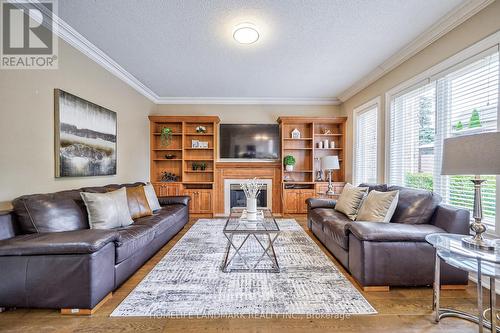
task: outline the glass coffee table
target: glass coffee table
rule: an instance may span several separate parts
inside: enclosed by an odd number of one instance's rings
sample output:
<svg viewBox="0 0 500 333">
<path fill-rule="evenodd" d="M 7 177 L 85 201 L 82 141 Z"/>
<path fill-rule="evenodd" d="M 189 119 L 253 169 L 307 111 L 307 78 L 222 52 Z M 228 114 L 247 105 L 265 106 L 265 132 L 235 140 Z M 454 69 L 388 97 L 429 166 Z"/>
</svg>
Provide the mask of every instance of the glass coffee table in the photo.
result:
<svg viewBox="0 0 500 333">
<path fill-rule="evenodd" d="M 484 327 L 493 332 L 500 332 L 500 327 L 496 326 L 500 318 L 497 311 L 496 300 L 496 287 L 495 282 L 496 278 L 500 277 L 500 247 L 497 245 L 494 251 L 485 251 L 471 248 L 462 242 L 463 235 L 440 233 L 427 235 L 425 238 L 436 250 L 434 287 L 433 298 L 433 306 L 435 322 L 439 322 L 441 318 L 450 317 L 455 317 L 471 321 L 478 324 L 478 332 L 482 333 Z M 478 278 L 477 287 L 477 315 L 470 314 L 459 310 L 440 307 L 440 266 L 441 260 L 452 266 L 471 273 L 475 273 Z M 482 276 L 489 278 L 490 285 L 489 296 L 489 307 L 484 310 L 483 301 Z"/>
<path fill-rule="evenodd" d="M 272 213 L 269 209 L 259 209 L 256 219 L 249 219 L 245 209 L 233 207 L 224 227 L 223 232 L 228 241 L 225 252 L 223 263 L 221 267 L 223 272 L 256 272 L 279 273 L 280 269 L 274 248 L 274 243 L 280 234 L 280 230 Z"/>
</svg>

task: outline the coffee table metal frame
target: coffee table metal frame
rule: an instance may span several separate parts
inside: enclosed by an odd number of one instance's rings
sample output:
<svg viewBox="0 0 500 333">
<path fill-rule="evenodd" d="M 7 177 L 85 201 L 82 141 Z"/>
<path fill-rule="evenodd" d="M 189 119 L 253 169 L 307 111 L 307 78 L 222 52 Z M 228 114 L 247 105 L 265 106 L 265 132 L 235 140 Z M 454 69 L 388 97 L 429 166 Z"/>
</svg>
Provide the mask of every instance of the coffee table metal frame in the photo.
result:
<svg viewBox="0 0 500 333">
<path fill-rule="evenodd" d="M 243 220 L 239 221 L 243 212 L 242 208 L 233 208 L 228 218 L 224 227 L 223 232 L 228 241 L 225 252 L 223 263 L 221 267 L 222 271 L 226 273 L 233 272 L 252 272 L 275 273 L 279 273 L 280 269 L 274 248 L 274 243 L 280 234 L 280 230 L 270 210 L 268 209 L 263 209 L 264 217 L 264 222 Z M 254 238 L 263 250 L 262 255 L 253 263 L 249 263 L 246 257 L 239 252 L 244 245 L 250 238 Z M 237 256 L 241 258 L 246 268 L 230 268 L 229 265 Z M 258 266 L 265 257 L 271 260 L 272 268 L 258 268 Z M 244 239 L 240 244 L 236 244 L 233 240 L 233 235 L 245 235 Z M 252 225 L 261 225 L 261 228 L 245 228 Z M 264 243 L 258 236 L 268 240 Z M 234 253 L 230 256 L 231 249 L 234 249 Z"/>
</svg>

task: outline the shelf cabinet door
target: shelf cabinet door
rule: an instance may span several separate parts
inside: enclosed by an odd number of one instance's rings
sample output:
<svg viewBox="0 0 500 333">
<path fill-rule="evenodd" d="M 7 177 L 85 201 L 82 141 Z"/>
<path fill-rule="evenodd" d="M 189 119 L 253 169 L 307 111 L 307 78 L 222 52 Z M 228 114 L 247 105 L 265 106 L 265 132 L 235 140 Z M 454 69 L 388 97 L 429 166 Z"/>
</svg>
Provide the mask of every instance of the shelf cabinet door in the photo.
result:
<svg viewBox="0 0 500 333">
<path fill-rule="evenodd" d="M 293 214 L 299 213 L 298 212 L 298 200 L 299 192 L 298 192 L 294 190 L 283 190 L 284 200 L 284 208 L 283 206 L 284 213 Z"/>
<path fill-rule="evenodd" d="M 183 192 L 183 194 L 190 197 L 189 206 L 189 212 L 191 213 L 195 213 L 196 209 L 197 199 L 197 190 L 189 189 L 185 189 Z"/>
<path fill-rule="evenodd" d="M 201 213 L 212 213 L 212 190 L 199 190 L 197 199 L 198 201 L 198 212 Z"/>
<path fill-rule="evenodd" d="M 306 214 L 307 212 L 307 208 L 306 199 L 315 197 L 315 191 L 313 190 L 301 190 L 298 195 L 297 199 L 298 199 L 297 205 L 297 209 L 299 214 Z"/>
<path fill-rule="evenodd" d="M 189 212 L 195 214 L 208 214 L 212 213 L 212 190 L 202 189 L 186 189 L 183 191 L 184 195 L 190 196 L 191 198 L 189 205 Z"/>
<path fill-rule="evenodd" d="M 172 196 L 176 196 L 180 195 L 180 185 L 178 184 L 155 184 L 154 187 L 158 197 Z"/>
</svg>

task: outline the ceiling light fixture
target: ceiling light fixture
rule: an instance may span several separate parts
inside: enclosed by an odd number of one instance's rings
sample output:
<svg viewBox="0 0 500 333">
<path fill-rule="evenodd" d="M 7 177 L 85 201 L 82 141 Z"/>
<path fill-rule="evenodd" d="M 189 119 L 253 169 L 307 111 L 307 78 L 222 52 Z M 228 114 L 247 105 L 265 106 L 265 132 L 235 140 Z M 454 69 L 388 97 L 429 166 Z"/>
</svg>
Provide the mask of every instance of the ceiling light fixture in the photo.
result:
<svg viewBox="0 0 500 333">
<path fill-rule="evenodd" d="M 233 38 L 238 42 L 242 44 L 251 44 L 257 42 L 258 38 L 260 37 L 255 25 L 250 23 L 241 23 L 235 27 L 233 34 Z"/>
</svg>

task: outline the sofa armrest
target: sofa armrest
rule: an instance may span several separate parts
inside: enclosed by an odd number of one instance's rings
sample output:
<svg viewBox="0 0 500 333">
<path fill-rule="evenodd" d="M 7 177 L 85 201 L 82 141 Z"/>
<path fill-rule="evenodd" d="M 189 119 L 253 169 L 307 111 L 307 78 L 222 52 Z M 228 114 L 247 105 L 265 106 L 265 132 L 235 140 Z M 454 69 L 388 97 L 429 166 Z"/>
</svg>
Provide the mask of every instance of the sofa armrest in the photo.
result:
<svg viewBox="0 0 500 333">
<path fill-rule="evenodd" d="M 107 244 L 111 242 L 119 242 L 120 237 L 118 232 L 114 230 L 87 229 L 81 230 L 63 232 L 43 233 L 38 233 L 21 235 L 8 239 L 0 241 L 0 256 L 44 255 L 59 254 L 87 254 L 97 252 Z"/>
<path fill-rule="evenodd" d="M 462 234 L 466 235 L 469 234 L 470 214 L 469 210 L 454 207 L 447 205 L 439 205 L 433 215 L 431 222 L 434 225 L 444 230 L 449 233 Z"/>
<path fill-rule="evenodd" d="M 363 241 L 386 242 L 425 242 L 425 238 L 428 234 L 445 232 L 444 230 L 431 224 L 409 224 L 395 223 L 373 222 L 365 222 L 357 221 L 349 224 L 349 231 L 357 238 Z"/>
<path fill-rule="evenodd" d="M 190 200 L 190 196 L 168 196 L 166 197 L 158 197 L 159 202 L 161 206 L 179 204 L 186 206 L 188 206 Z"/>
<path fill-rule="evenodd" d="M 306 202 L 308 209 L 308 210 L 318 208 L 335 208 L 336 202 L 336 200 L 332 199 L 325 199 L 311 198 L 307 198 Z"/>
</svg>

